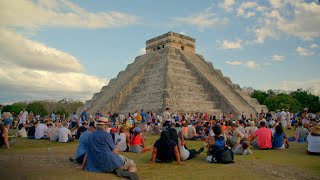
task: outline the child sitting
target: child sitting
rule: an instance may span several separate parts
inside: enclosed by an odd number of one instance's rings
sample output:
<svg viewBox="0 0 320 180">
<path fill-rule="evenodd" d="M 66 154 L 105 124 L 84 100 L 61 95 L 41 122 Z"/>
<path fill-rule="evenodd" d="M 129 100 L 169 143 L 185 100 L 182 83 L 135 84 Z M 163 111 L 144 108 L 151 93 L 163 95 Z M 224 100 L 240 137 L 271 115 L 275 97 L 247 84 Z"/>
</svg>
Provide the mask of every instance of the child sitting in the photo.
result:
<svg viewBox="0 0 320 180">
<path fill-rule="evenodd" d="M 242 143 L 235 147 L 235 149 L 233 151 L 234 154 L 237 155 L 251 155 L 252 153 L 252 152 L 249 148 L 249 142 L 245 140 L 243 140 Z"/>
</svg>

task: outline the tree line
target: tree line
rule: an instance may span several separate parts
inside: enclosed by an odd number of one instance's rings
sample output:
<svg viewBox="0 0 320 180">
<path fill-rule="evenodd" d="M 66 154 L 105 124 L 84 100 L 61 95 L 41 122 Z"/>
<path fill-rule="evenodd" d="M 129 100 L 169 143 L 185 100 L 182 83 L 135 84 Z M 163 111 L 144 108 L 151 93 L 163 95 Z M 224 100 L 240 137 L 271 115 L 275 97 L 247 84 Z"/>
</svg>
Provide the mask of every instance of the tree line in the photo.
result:
<svg viewBox="0 0 320 180">
<path fill-rule="evenodd" d="M 271 90 L 266 91 L 258 90 L 254 90 L 251 94 L 250 96 L 257 99 L 259 103 L 267 106 L 270 111 L 275 111 L 279 109 L 288 109 L 292 112 L 302 112 L 305 107 L 309 108 L 309 112 L 311 112 L 315 113 L 320 111 L 320 101 L 319 96 L 314 95 L 307 91 L 300 89 L 296 89 L 298 90 L 288 93 L 276 93 L 275 91 Z"/>
</svg>

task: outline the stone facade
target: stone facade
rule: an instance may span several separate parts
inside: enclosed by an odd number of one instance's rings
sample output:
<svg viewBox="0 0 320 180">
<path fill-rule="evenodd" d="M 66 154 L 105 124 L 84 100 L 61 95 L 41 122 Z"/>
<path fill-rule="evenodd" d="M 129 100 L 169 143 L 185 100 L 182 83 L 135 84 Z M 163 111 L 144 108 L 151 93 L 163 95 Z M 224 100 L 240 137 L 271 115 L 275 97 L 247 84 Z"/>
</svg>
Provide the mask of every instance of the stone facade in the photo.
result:
<svg viewBox="0 0 320 180">
<path fill-rule="evenodd" d="M 134 62 L 128 65 L 125 71 L 120 72 L 116 78 L 111 80 L 108 85 L 103 87 L 99 93 L 94 94 L 93 98 L 85 103 L 85 107 L 89 109 L 89 112 L 94 114 L 98 110 L 105 114 L 108 112 L 120 112 L 127 113 L 142 109 L 159 113 L 163 111 L 166 107 L 170 107 L 172 112 L 221 112 L 239 114 L 243 111 L 247 114 L 254 114 L 261 111 L 262 108 L 266 113 L 267 109 L 266 106 L 260 105 L 257 100 L 250 97 L 241 90 L 240 86 L 231 82 L 230 78 L 224 76 L 220 70 L 214 68 L 212 63 L 208 62 L 200 55 L 194 53 L 195 48 L 193 45 L 193 50 L 182 49 L 178 47 L 168 45 L 153 51 L 152 47 L 156 44 L 161 44 L 163 39 L 174 35 L 176 37 L 176 33 L 170 32 L 168 33 L 147 41 L 147 53 L 136 58 Z M 190 41 L 195 42 L 192 38 L 188 37 Z"/>
</svg>

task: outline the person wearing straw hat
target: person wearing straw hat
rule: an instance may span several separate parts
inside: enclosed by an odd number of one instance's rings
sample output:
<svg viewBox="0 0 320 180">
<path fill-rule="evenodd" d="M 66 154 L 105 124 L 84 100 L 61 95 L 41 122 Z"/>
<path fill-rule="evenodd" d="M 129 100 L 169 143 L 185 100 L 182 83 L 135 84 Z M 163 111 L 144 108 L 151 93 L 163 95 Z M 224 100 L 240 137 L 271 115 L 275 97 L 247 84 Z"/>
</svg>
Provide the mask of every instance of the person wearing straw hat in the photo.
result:
<svg viewBox="0 0 320 180">
<path fill-rule="evenodd" d="M 85 169 L 86 171 L 93 172 L 112 172 L 121 177 L 124 177 L 132 179 L 138 179 L 138 175 L 136 173 L 137 169 L 134 161 L 127 158 L 123 156 L 117 154 L 120 143 L 116 145 L 114 143 L 111 134 L 106 131 L 109 127 L 109 122 L 108 118 L 100 117 L 96 123 L 96 131 L 90 134 L 88 138 L 88 142 L 86 145 L 86 151 L 87 151 L 82 164 L 81 169 Z"/>
<path fill-rule="evenodd" d="M 308 144 L 307 153 L 310 155 L 320 155 L 320 125 L 316 125 L 313 127 L 309 128 L 310 132 L 308 136 L 307 135 L 307 140 Z"/>
</svg>

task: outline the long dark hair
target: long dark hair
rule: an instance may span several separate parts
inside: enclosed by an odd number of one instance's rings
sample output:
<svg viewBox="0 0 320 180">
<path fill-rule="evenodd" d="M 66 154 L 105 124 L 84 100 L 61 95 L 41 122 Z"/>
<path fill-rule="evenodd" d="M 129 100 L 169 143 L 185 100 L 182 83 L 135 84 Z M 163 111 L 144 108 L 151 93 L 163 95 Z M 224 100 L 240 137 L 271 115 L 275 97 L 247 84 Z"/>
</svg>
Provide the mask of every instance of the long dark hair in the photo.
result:
<svg viewBox="0 0 320 180">
<path fill-rule="evenodd" d="M 159 142 L 161 147 L 164 147 L 169 145 L 170 138 L 170 134 L 169 131 L 165 130 L 166 131 L 162 131 L 160 137 Z"/>
<path fill-rule="evenodd" d="M 282 125 L 277 125 L 275 129 L 275 132 L 279 135 L 283 133 L 283 130 Z"/>
</svg>

